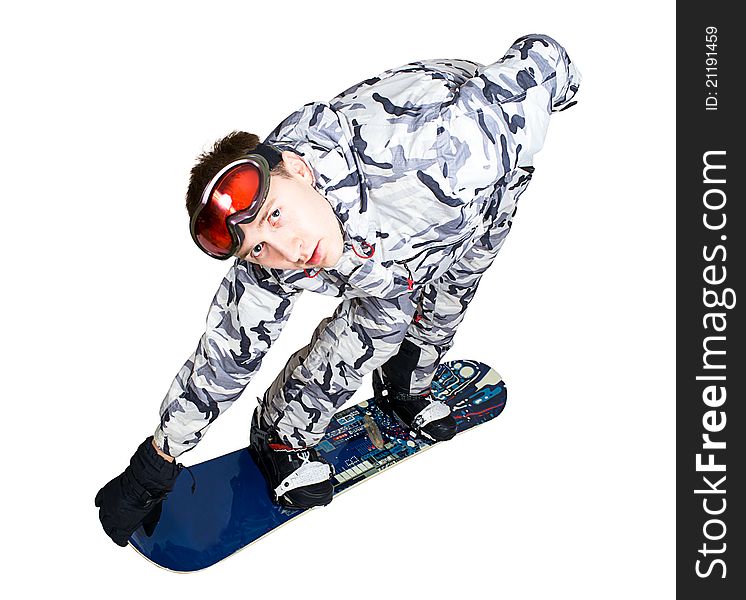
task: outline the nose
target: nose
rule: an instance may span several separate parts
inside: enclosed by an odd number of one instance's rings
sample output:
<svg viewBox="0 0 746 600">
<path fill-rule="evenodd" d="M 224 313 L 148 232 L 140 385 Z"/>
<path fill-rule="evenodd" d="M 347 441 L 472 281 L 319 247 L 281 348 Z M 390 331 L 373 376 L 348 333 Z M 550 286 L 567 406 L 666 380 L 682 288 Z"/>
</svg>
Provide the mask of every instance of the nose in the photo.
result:
<svg viewBox="0 0 746 600">
<path fill-rule="evenodd" d="M 286 260 L 290 262 L 297 263 L 303 262 L 302 243 L 300 239 L 291 233 L 280 233 L 278 230 L 275 237 L 272 241 L 278 253 Z"/>
</svg>

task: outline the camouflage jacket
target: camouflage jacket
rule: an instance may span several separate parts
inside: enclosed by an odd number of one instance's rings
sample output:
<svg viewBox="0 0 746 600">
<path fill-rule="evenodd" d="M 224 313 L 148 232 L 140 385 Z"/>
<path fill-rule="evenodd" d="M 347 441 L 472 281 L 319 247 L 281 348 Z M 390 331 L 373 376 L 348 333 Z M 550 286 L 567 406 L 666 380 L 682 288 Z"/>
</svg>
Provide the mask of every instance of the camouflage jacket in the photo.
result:
<svg viewBox="0 0 746 600">
<path fill-rule="evenodd" d="M 232 404 L 259 368 L 264 354 L 279 334 L 301 289 L 342 297 L 342 303 L 317 338 L 306 362 L 278 393 L 278 404 L 304 394 L 308 405 L 321 398 L 340 407 L 358 387 L 363 376 L 394 353 L 416 309 L 417 294 L 423 285 L 440 277 L 485 230 L 485 215 L 496 210 L 503 189 L 527 183 L 533 171 L 532 157 L 543 145 L 550 114 L 570 105 L 581 78 L 563 48 L 548 36 L 533 35 L 520 38 L 499 62 L 486 66 L 467 60 L 415 61 L 361 82 L 327 102 L 308 103 L 281 122 L 265 141 L 279 148 L 301 154 L 314 173 L 316 188 L 329 202 L 344 228 L 344 252 L 336 266 L 311 272 L 269 270 L 237 259 L 221 284 L 208 313 L 206 330 L 197 348 L 178 373 L 161 406 L 161 422 L 154 435 L 159 446 L 175 457 L 194 446 L 217 416 Z"/>
</svg>

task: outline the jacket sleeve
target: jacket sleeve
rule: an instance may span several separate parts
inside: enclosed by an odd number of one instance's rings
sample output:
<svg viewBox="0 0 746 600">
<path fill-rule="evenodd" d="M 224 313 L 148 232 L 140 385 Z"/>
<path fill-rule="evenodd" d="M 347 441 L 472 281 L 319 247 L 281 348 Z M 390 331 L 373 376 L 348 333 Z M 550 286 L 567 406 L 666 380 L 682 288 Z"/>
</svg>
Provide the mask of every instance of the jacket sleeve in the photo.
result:
<svg viewBox="0 0 746 600">
<path fill-rule="evenodd" d="M 443 109 L 443 130 L 439 139 L 441 167 L 447 171 L 448 189 L 459 190 L 476 195 L 518 167 L 533 166 L 533 157 L 543 147 L 552 113 L 566 109 L 573 105 L 581 82 L 581 75 L 563 47 L 548 35 L 532 34 L 517 39 L 501 59 L 482 68 L 460 88 L 452 103 Z"/>
<path fill-rule="evenodd" d="M 321 322 L 308 346 L 297 353 L 267 392 L 263 407 L 270 412 L 267 416 L 287 442 L 296 447 L 314 444 L 322 437 L 333 413 L 347 401 L 360 386 L 363 376 L 382 364 L 396 352 L 405 335 L 416 309 L 416 292 L 392 298 L 362 297 L 343 300 L 332 317 Z"/>
<path fill-rule="evenodd" d="M 175 457 L 191 449 L 198 443 L 213 421 L 235 401 L 260 367 L 264 355 L 280 333 L 289 316 L 297 291 L 288 291 L 277 283 L 267 271 L 244 261 L 237 260 L 221 283 L 208 312 L 206 328 L 195 351 L 178 372 L 160 408 L 160 424 L 154 434 L 156 444 L 165 452 Z"/>
</svg>

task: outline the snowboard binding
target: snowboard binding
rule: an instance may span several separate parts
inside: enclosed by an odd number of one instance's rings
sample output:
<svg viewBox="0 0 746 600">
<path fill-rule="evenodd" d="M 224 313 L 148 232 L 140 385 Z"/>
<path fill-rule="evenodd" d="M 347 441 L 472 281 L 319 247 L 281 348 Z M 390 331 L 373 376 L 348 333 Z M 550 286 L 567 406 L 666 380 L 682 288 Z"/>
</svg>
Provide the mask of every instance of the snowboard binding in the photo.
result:
<svg viewBox="0 0 746 600">
<path fill-rule="evenodd" d="M 436 442 L 449 440 L 454 437 L 457 431 L 457 424 L 451 413 L 450 408 L 444 403 L 433 399 L 432 395 L 429 391 L 420 395 L 414 395 L 395 389 L 377 369 L 373 374 L 373 384 L 374 396 L 380 409 L 386 414 L 400 422 L 409 432 L 410 436 L 416 438 L 421 436 Z"/>
<path fill-rule="evenodd" d="M 275 432 L 261 425 L 258 406 L 252 419 L 249 449 L 257 466 L 266 480 L 271 497 L 275 503 L 286 508 L 303 509 L 330 504 L 333 494 L 332 478 L 335 472 L 332 466 L 320 458 L 314 448 L 293 448 L 283 443 Z"/>
</svg>

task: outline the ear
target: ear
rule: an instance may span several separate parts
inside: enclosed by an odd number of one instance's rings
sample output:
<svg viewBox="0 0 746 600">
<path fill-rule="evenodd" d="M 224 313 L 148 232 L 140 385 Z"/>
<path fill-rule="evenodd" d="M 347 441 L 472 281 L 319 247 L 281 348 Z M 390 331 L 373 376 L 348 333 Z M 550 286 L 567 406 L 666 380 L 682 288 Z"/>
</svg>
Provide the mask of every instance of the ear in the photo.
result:
<svg viewBox="0 0 746 600">
<path fill-rule="evenodd" d="M 315 180 L 314 176 L 310 168 L 301 156 L 291 151 L 282 151 L 281 156 L 282 154 L 283 163 L 287 171 L 293 176 L 299 177 L 310 185 L 313 185 Z"/>
</svg>

